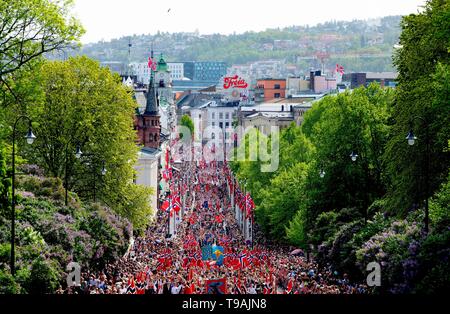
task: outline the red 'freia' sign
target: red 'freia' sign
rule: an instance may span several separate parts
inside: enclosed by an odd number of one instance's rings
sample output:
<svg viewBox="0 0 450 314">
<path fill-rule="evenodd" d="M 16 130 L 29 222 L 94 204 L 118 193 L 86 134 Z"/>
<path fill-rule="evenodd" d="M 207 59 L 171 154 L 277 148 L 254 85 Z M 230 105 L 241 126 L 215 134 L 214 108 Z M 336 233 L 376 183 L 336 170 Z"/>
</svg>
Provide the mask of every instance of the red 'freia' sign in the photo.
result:
<svg viewBox="0 0 450 314">
<path fill-rule="evenodd" d="M 247 88 L 248 86 L 247 82 L 243 79 L 237 75 L 236 75 L 232 77 L 225 77 L 224 80 L 224 86 L 223 84 L 224 89 L 229 89 L 230 87 L 241 88 Z"/>
</svg>

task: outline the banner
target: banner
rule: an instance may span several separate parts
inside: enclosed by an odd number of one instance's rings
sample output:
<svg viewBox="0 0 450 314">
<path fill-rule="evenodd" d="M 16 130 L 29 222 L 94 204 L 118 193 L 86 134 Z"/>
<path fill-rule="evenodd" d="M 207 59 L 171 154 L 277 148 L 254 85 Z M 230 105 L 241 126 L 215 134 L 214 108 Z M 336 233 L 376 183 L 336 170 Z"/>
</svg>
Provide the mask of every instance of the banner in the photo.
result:
<svg viewBox="0 0 450 314">
<path fill-rule="evenodd" d="M 221 278 L 223 279 L 219 279 L 207 280 L 206 283 L 206 290 L 205 288 L 206 294 L 227 294 L 227 289 L 226 278 Z"/>
<path fill-rule="evenodd" d="M 223 265 L 224 257 L 224 248 L 221 246 L 213 246 L 212 249 L 212 259 L 216 261 L 216 265 L 221 266 Z"/>
<path fill-rule="evenodd" d="M 202 253 L 202 259 L 203 261 L 208 260 L 213 258 L 212 251 L 212 246 L 210 245 L 205 245 L 201 247 Z"/>
</svg>

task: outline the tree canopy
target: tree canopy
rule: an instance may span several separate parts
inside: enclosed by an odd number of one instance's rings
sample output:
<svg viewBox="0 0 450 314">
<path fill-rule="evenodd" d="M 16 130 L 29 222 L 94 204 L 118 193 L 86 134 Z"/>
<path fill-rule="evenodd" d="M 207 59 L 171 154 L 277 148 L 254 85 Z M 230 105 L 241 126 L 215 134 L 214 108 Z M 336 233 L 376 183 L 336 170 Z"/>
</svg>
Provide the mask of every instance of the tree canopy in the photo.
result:
<svg viewBox="0 0 450 314">
<path fill-rule="evenodd" d="M 59 0 L 55 1 L 47 0 L 0 0 L 0 84 L 9 87 L 8 80 L 10 75 L 19 70 L 26 65 L 43 55 L 50 52 L 63 49 L 71 45 L 75 45 L 84 31 L 78 21 L 71 15 L 70 10 L 73 2 L 70 0 Z"/>
</svg>

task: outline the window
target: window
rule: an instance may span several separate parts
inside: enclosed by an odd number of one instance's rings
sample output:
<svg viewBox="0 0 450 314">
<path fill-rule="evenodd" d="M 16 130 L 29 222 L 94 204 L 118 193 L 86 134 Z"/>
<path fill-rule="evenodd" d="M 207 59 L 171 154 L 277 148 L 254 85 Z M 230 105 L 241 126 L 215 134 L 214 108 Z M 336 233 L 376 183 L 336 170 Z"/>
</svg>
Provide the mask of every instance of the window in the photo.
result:
<svg viewBox="0 0 450 314">
<path fill-rule="evenodd" d="M 225 119 L 229 120 L 227 119 L 229 119 L 229 114 L 228 111 L 225 115 Z"/>
<path fill-rule="evenodd" d="M 223 122 L 219 122 L 219 127 L 222 128 L 223 128 Z"/>
<path fill-rule="evenodd" d="M 215 127 L 215 122 L 211 122 L 211 126 L 214 127 Z"/>
<path fill-rule="evenodd" d="M 219 119 L 223 119 L 223 114 L 221 111 L 219 114 Z"/>
<path fill-rule="evenodd" d="M 215 120 L 215 113 L 213 112 L 211 116 L 213 120 L 214 118 Z"/>
<path fill-rule="evenodd" d="M 275 84 L 274 87 L 274 89 L 280 89 L 280 84 Z"/>
<path fill-rule="evenodd" d="M 280 96 L 280 93 L 275 93 L 274 96 L 274 98 L 280 98 L 281 94 Z"/>
<path fill-rule="evenodd" d="M 229 126 L 229 122 L 225 122 L 225 127 L 228 128 Z"/>
</svg>

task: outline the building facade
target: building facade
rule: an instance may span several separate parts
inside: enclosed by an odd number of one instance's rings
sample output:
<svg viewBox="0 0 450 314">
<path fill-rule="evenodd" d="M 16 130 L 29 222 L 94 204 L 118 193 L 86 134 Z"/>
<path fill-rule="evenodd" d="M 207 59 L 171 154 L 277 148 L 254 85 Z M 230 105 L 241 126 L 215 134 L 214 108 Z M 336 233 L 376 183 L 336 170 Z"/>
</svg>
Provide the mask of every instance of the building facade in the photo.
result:
<svg viewBox="0 0 450 314">
<path fill-rule="evenodd" d="M 184 62 L 184 73 L 185 77 L 190 79 L 194 81 L 213 81 L 216 85 L 220 80 L 221 78 L 226 75 L 227 71 L 227 66 L 226 62 L 214 61 L 193 61 L 191 62 Z"/>
<path fill-rule="evenodd" d="M 255 102 L 269 101 L 273 99 L 281 98 L 285 98 L 286 86 L 286 79 L 257 79 L 257 85 L 255 91 Z"/>
<path fill-rule="evenodd" d="M 131 73 L 136 76 L 138 82 L 146 84 L 150 81 L 150 68 L 148 67 L 148 63 L 131 63 L 130 65 Z M 172 63 L 168 62 L 170 63 L 166 63 L 168 72 L 171 80 L 182 80 L 184 77 L 184 63 Z"/>
</svg>

